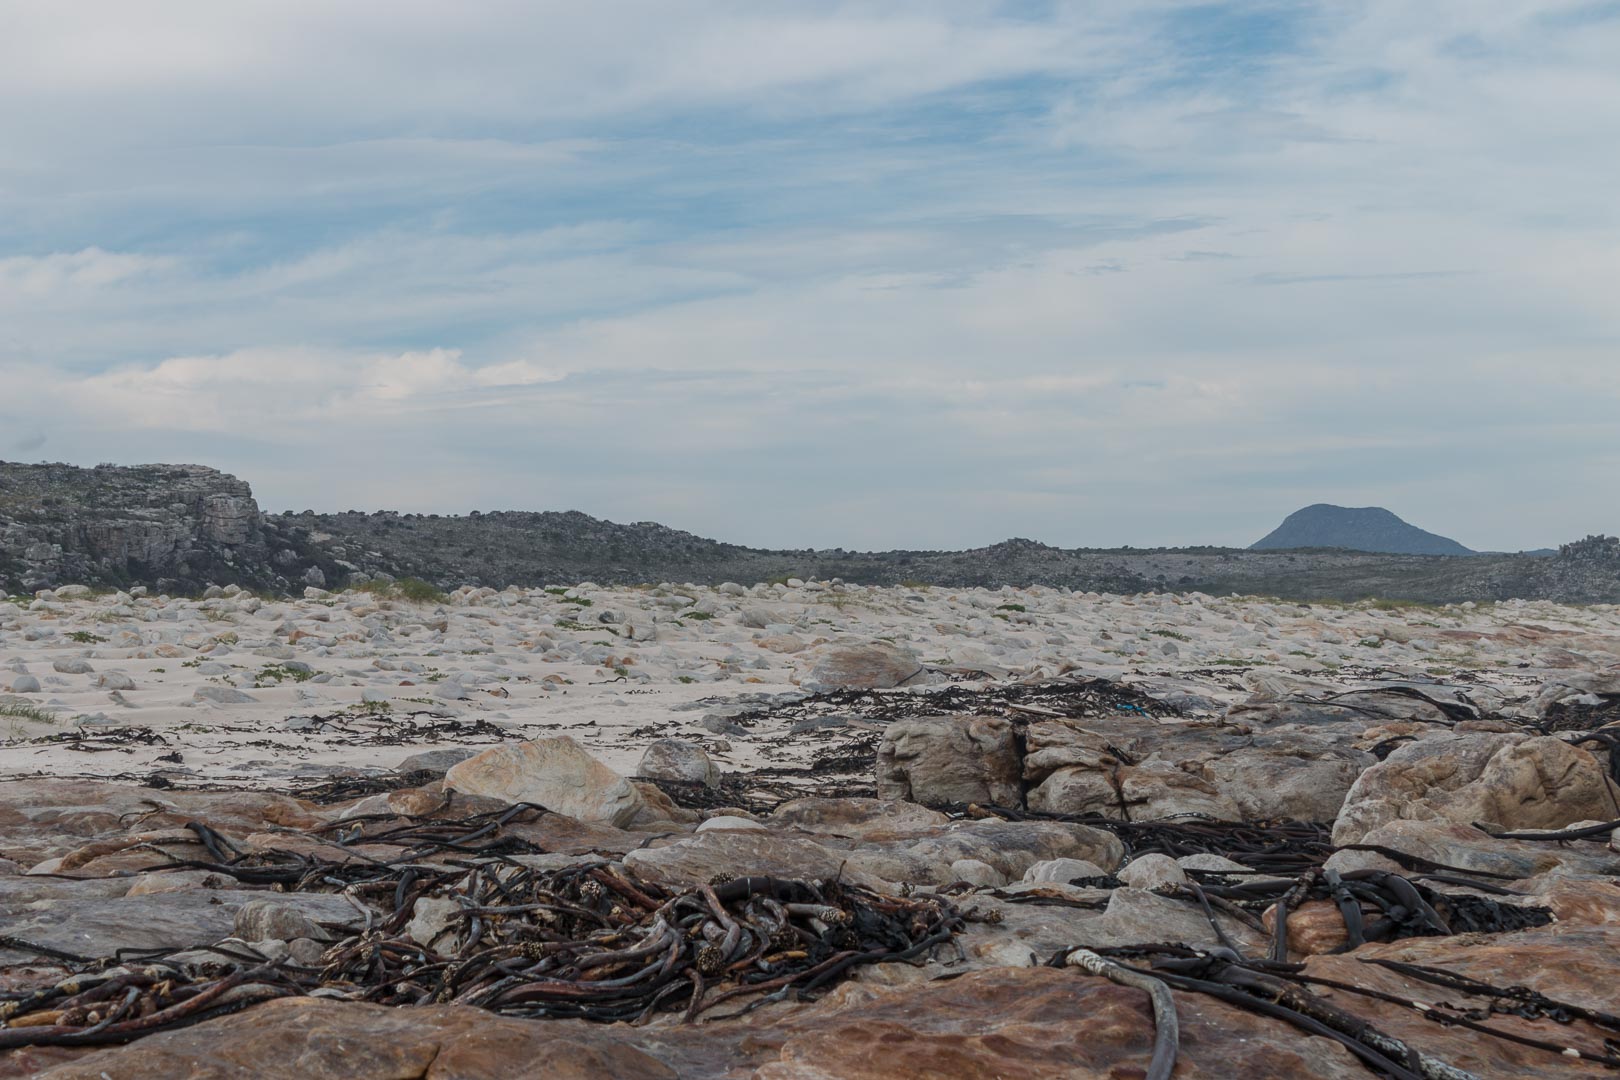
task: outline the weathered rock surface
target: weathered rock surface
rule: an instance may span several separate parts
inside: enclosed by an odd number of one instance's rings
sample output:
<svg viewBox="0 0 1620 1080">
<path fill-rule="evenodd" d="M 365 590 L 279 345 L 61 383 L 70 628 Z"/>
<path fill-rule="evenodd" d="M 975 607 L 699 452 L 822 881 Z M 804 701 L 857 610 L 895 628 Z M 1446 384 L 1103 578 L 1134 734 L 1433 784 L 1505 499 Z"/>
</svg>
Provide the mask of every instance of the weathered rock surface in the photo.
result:
<svg viewBox="0 0 1620 1080">
<path fill-rule="evenodd" d="M 877 790 L 880 798 L 905 799 L 925 804 L 978 803 L 1015 806 L 1021 802 L 1020 762 L 1013 727 L 1007 720 L 994 717 L 942 717 L 897 721 L 888 727 L 878 751 Z"/>
<path fill-rule="evenodd" d="M 206 1080 L 252 1075 L 267 1080 L 366 1080 L 551 1077 L 557 1080 L 594 1080 L 604 1077 L 668 1080 L 698 1076 L 760 1080 L 885 1080 L 908 1075 L 985 1080 L 1016 1074 L 1034 1080 L 1107 1080 L 1139 1072 L 1150 1056 L 1154 1028 L 1145 995 L 1070 971 L 1007 968 L 973 973 L 946 982 L 888 988 L 845 985 L 813 1007 L 795 1012 L 763 1011 L 729 1024 L 649 1029 L 596 1026 L 574 1021 L 530 1021 L 502 1018 L 468 1008 L 442 1006 L 410 1010 L 299 999 L 275 1001 L 238 1015 L 150 1037 L 132 1046 L 96 1052 L 39 1073 L 42 1080 L 99 1080 L 104 1076 L 178 1076 Z M 1213 1080 L 1239 1075 L 1359 1080 L 1367 1073 L 1346 1051 L 1324 1040 L 1301 1040 L 1292 1030 L 1214 1001 L 1183 996 L 1178 1002 L 1182 1031 L 1180 1076 Z"/>
<path fill-rule="evenodd" d="M 854 883 L 880 889 L 892 888 L 892 884 L 853 865 L 842 853 L 809 840 L 754 830 L 713 830 L 661 846 L 643 847 L 625 854 L 624 864 L 649 879 L 686 886 L 707 883 L 715 879 L 761 874 L 783 878 L 831 881 L 841 874 Z"/>
<path fill-rule="evenodd" d="M 646 804 L 639 789 L 592 757 L 572 737 L 560 736 L 493 748 L 451 767 L 445 775 L 444 786 L 453 791 L 498 799 L 510 804 L 532 803 L 585 822 L 625 826 L 635 820 Z"/>
<path fill-rule="evenodd" d="M 896 799 L 838 798 L 802 798 L 781 803 L 771 814 L 771 822 L 782 827 L 812 833 L 820 833 L 866 841 L 878 841 L 916 835 L 947 824 L 950 820 L 946 815 L 915 803 Z"/>
<path fill-rule="evenodd" d="M 1338 844 L 1355 843 L 1372 830 L 1391 821 L 1437 819 L 1464 824 L 1486 822 L 1508 829 L 1549 829 L 1584 820 L 1600 820 L 1614 816 L 1620 798 L 1595 755 L 1555 737 L 1483 733 L 1462 733 L 1434 737 L 1400 746 L 1358 778 L 1335 825 L 1334 838 Z"/>
<path fill-rule="evenodd" d="M 901 686 L 923 673 L 923 667 L 915 654 L 906 648 L 882 642 L 864 645 L 832 647 L 822 656 L 802 683 L 803 688 L 812 692 L 852 689 L 886 689 Z"/>
<path fill-rule="evenodd" d="M 14 906 L 0 891 L 0 924 L 7 927 L 6 933 L 31 943 L 84 956 L 110 956 L 118 949 L 182 949 L 210 945 L 235 934 L 238 914 L 245 905 L 264 902 L 264 893 L 238 889 L 196 889 L 155 895 L 93 899 L 74 894 L 36 899 Z M 358 921 L 354 908 L 337 895 L 300 894 L 278 899 L 277 904 L 306 921 L 349 927 Z M 35 956 L 0 947 L 0 963 L 17 963 Z"/>
<path fill-rule="evenodd" d="M 648 744 L 636 769 L 637 776 L 704 784 L 712 789 L 719 784 L 719 770 L 701 747 L 693 743 L 672 739 L 658 739 Z"/>
</svg>

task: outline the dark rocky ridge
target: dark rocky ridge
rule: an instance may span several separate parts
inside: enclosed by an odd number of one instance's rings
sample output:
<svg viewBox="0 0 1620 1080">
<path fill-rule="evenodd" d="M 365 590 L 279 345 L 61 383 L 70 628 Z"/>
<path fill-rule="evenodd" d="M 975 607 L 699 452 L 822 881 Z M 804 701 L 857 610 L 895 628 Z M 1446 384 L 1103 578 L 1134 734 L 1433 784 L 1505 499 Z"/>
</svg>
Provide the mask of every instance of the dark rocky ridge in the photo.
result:
<svg viewBox="0 0 1620 1080">
<path fill-rule="evenodd" d="M 1068 550 L 1020 539 L 968 551 L 761 550 L 726 544 L 653 523 L 615 524 L 575 512 L 498 512 L 456 517 L 394 513 L 262 514 L 243 481 L 203 466 L 76 467 L 0 463 L 0 590 L 23 591 L 70 583 L 103 586 L 146 585 L 173 592 L 196 591 L 213 582 L 291 593 L 310 585 L 337 587 L 381 577 L 417 577 L 440 586 L 537 584 L 759 581 L 796 576 L 875 584 L 933 584 L 958 587 L 1042 584 L 1100 591 L 1194 591 L 1269 595 L 1303 600 L 1385 598 L 1438 603 L 1523 597 L 1582 603 L 1620 603 L 1620 541 L 1599 537 L 1566 546 L 1551 558 L 1516 555 L 1439 556 L 1374 554 L 1344 550 L 1262 551 L 1219 548 Z"/>
<path fill-rule="evenodd" d="M 1327 504 L 1315 504 L 1290 514 L 1278 528 L 1251 546 L 1251 550 L 1334 548 L 1366 552 L 1415 555 L 1471 555 L 1476 553 L 1454 540 L 1417 528 L 1383 507 L 1348 508 Z"/>
<path fill-rule="evenodd" d="M 298 578 L 350 573 L 322 548 L 308 542 L 307 530 L 286 527 L 262 514 L 247 483 L 208 467 L 192 465 L 101 466 L 85 469 L 63 464 L 24 465 L 0 462 L 0 588 L 26 590 L 68 583 L 107 586 L 143 586 L 184 591 L 213 582 L 287 591 Z"/>
</svg>

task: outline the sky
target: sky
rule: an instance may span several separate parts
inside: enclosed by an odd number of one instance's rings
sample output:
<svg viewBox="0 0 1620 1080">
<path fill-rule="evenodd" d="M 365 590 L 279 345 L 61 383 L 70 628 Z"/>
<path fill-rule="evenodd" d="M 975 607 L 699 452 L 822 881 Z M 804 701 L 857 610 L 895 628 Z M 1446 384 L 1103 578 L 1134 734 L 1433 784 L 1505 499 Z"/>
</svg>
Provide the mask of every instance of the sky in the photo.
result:
<svg viewBox="0 0 1620 1080">
<path fill-rule="evenodd" d="M 1620 526 L 1620 3 L 1613 0 L 1393 0 L 788 2 L 297 0 L 0 0 L 0 447 L 7 461 L 204 462 L 244 478 L 269 511 L 575 509 L 621 521 L 652 520 L 732 542 L 771 547 L 962 548 L 1023 536 L 1062 546 L 1249 544 L 1303 504 L 1379 505 L 1478 549 L 1524 550 Z"/>
</svg>

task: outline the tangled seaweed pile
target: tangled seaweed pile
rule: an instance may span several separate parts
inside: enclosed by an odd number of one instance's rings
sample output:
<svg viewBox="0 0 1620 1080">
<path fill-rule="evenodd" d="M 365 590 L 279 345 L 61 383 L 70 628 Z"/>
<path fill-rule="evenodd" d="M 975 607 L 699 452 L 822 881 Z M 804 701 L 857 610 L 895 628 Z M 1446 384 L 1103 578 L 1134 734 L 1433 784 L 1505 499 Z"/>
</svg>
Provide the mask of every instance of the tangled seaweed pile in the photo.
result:
<svg viewBox="0 0 1620 1080">
<path fill-rule="evenodd" d="M 188 826 L 214 859 L 172 861 L 164 869 L 194 869 L 288 892 L 339 890 L 363 919 L 363 929 L 330 946 L 314 965 L 271 956 L 235 939 L 206 949 L 99 959 L 80 957 L 10 939 L 6 944 L 73 963 L 78 971 L 51 986 L 0 995 L 0 1048 L 110 1044 L 220 1016 L 275 997 L 310 995 L 391 1005 L 465 1004 L 512 1016 L 644 1022 L 656 1012 L 683 1009 L 687 1021 L 724 1002 L 751 998 L 738 1013 L 794 995 L 802 1000 L 861 964 L 913 960 L 950 941 L 964 920 L 946 897 L 890 898 L 850 884 L 745 877 L 674 891 L 603 859 L 546 869 L 519 861 L 527 841 L 499 835 L 504 825 L 543 808 L 522 805 L 453 822 L 411 823 L 366 834 L 358 824 L 339 842 L 402 847 L 398 859 L 336 859 L 291 851 L 244 854 L 227 837 L 196 821 Z"/>
</svg>

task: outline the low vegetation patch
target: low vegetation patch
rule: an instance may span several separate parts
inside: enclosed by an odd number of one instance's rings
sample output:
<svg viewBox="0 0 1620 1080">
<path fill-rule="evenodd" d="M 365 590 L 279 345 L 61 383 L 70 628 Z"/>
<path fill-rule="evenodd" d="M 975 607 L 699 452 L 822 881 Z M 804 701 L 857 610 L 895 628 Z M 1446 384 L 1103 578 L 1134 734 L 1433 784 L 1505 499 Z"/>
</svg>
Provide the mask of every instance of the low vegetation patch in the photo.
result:
<svg viewBox="0 0 1620 1080">
<path fill-rule="evenodd" d="M 0 703 L 0 717 L 16 720 L 24 720 L 45 723 L 54 723 L 58 718 L 58 714 L 51 710 L 25 703 Z"/>
<path fill-rule="evenodd" d="M 314 677 L 314 672 L 277 665 L 271 665 L 262 669 L 255 678 L 255 686 L 265 686 L 272 682 L 278 684 L 288 680 L 299 683 L 307 681 Z"/>
<path fill-rule="evenodd" d="M 381 598 L 394 599 L 421 604 L 441 604 L 448 603 L 449 597 L 443 590 L 423 580 L 408 577 L 391 582 L 372 581 L 356 586 L 356 591 L 364 592 Z"/>
</svg>

